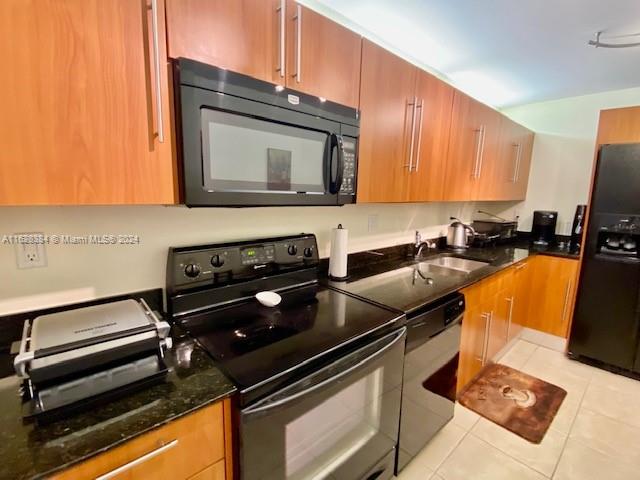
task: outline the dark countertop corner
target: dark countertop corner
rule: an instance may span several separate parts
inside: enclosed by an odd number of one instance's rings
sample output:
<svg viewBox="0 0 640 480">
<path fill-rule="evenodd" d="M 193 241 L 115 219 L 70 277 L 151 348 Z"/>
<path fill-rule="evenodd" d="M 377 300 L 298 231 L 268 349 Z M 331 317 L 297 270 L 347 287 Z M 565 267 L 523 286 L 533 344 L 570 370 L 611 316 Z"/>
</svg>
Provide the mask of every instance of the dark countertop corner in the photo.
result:
<svg viewBox="0 0 640 480">
<path fill-rule="evenodd" d="M 0 379 L 0 420 L 2 427 L 0 431 L 0 477 L 14 480 L 43 478 L 123 443 L 135 437 L 234 393 L 236 388 L 220 371 L 206 353 L 191 339 L 174 327 L 172 334 L 174 346 L 166 355 L 166 362 L 170 369 L 166 381 L 84 412 L 75 414 L 63 420 L 40 426 L 22 419 L 22 403 L 18 393 L 21 380 L 13 374 Z"/>
</svg>

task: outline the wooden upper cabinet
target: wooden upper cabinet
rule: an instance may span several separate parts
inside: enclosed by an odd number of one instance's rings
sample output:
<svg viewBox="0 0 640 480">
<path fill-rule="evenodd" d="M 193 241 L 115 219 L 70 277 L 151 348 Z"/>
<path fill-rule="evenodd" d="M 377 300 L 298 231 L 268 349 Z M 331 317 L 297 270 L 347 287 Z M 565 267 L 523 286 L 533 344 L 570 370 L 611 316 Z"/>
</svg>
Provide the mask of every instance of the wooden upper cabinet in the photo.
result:
<svg viewBox="0 0 640 480">
<path fill-rule="evenodd" d="M 167 35 L 169 56 L 173 58 L 184 57 L 237 72 L 270 82 L 284 85 L 284 40 L 285 18 L 280 13 L 281 0 L 167 0 Z"/>
<path fill-rule="evenodd" d="M 500 114 L 461 92 L 456 91 L 454 98 L 447 166 L 445 178 L 444 200 L 453 201 L 463 201 L 479 199 L 488 195 L 492 191 L 495 167 L 498 151 L 498 144 L 500 125 Z"/>
<path fill-rule="evenodd" d="M 417 111 L 414 144 L 414 155 L 413 168 L 409 180 L 409 201 L 438 201 L 444 199 L 444 184 L 450 132 L 454 92 L 454 88 L 426 72 L 418 71 L 418 77 L 416 91 Z"/>
<path fill-rule="evenodd" d="M 353 107 L 359 107 L 360 64 L 362 41 L 360 36 L 292 0 L 167 0 L 167 21 L 169 56 L 173 58 L 185 57 L 230 70 Z"/>
<path fill-rule="evenodd" d="M 408 201 L 409 162 L 415 86 L 416 87 L 417 68 L 369 41 L 364 39 L 363 46 L 360 102 L 361 114 L 358 177 L 358 202 L 399 202 Z"/>
<path fill-rule="evenodd" d="M 360 77 L 362 38 L 355 33 L 292 0 L 287 0 L 286 5 L 287 26 L 286 31 L 287 44 L 286 87 L 357 108 L 359 104 Z"/>
<path fill-rule="evenodd" d="M 0 54 L 8 67 L 0 77 L 0 103 L 4 112 L 0 116 L 0 205 L 123 204 L 167 204 L 176 201 L 166 54 L 164 0 L 158 0 L 158 11 L 151 11 L 149 2 L 125 0 L 3 0 L 0 4 Z M 154 46 L 152 31 L 154 14 L 158 25 L 158 44 Z M 160 131 L 164 138 L 159 142 Z"/>
<path fill-rule="evenodd" d="M 490 174 L 492 178 L 486 182 L 491 185 L 481 194 L 483 200 L 525 200 L 530 167 L 533 142 L 533 133 L 524 127 L 502 115 L 499 136 L 498 154 Z"/>
<path fill-rule="evenodd" d="M 621 143 L 633 143 L 640 142 L 640 106 L 631 107 L 603 110 L 600 113 L 599 126 L 597 140 L 597 145 Z"/>
</svg>

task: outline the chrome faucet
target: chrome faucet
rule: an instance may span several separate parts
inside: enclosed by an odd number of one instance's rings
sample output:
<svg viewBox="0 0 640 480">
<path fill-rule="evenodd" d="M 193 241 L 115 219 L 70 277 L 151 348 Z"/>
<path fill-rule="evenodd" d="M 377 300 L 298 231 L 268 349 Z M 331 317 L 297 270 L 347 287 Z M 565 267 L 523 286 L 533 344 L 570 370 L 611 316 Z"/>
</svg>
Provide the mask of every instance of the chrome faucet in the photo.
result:
<svg viewBox="0 0 640 480">
<path fill-rule="evenodd" d="M 416 252 L 414 256 L 415 259 L 418 259 L 421 255 L 423 248 L 427 246 L 427 249 L 432 249 L 437 247 L 436 241 L 425 240 L 427 241 L 422 241 L 422 237 L 419 231 L 416 230 L 415 235 L 415 246 Z"/>
</svg>

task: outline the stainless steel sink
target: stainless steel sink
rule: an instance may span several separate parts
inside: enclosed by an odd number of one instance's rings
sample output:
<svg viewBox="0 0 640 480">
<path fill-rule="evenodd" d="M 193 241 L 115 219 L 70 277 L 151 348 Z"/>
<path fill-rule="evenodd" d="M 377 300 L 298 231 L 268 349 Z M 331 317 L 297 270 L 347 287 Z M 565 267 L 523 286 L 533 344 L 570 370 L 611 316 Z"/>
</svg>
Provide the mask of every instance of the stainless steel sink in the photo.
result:
<svg viewBox="0 0 640 480">
<path fill-rule="evenodd" d="M 467 274 L 489 265 L 489 262 L 474 260 L 447 255 L 443 255 L 423 261 L 419 264 L 424 265 L 431 265 L 452 270 L 463 272 Z"/>
</svg>

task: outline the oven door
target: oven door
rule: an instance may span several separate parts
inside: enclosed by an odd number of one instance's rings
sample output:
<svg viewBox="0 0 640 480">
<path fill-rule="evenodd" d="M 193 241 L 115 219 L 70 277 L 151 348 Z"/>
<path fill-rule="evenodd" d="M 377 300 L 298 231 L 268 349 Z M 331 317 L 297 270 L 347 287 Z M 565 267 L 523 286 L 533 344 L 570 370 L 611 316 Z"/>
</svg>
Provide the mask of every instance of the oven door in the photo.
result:
<svg viewBox="0 0 640 480">
<path fill-rule="evenodd" d="M 254 206 L 277 205 L 337 205 L 342 183 L 345 157 L 339 123 L 282 107 L 190 86 L 182 84 L 180 98 L 182 114 L 182 151 L 185 203 L 189 206 Z"/>
<path fill-rule="evenodd" d="M 406 329 L 402 328 L 366 346 L 347 355 L 305 378 L 241 411 L 240 453 L 241 457 L 240 471 L 242 480 L 338 479 L 343 480 L 375 479 L 382 480 L 392 478 L 399 422 L 403 363 Z"/>
</svg>

